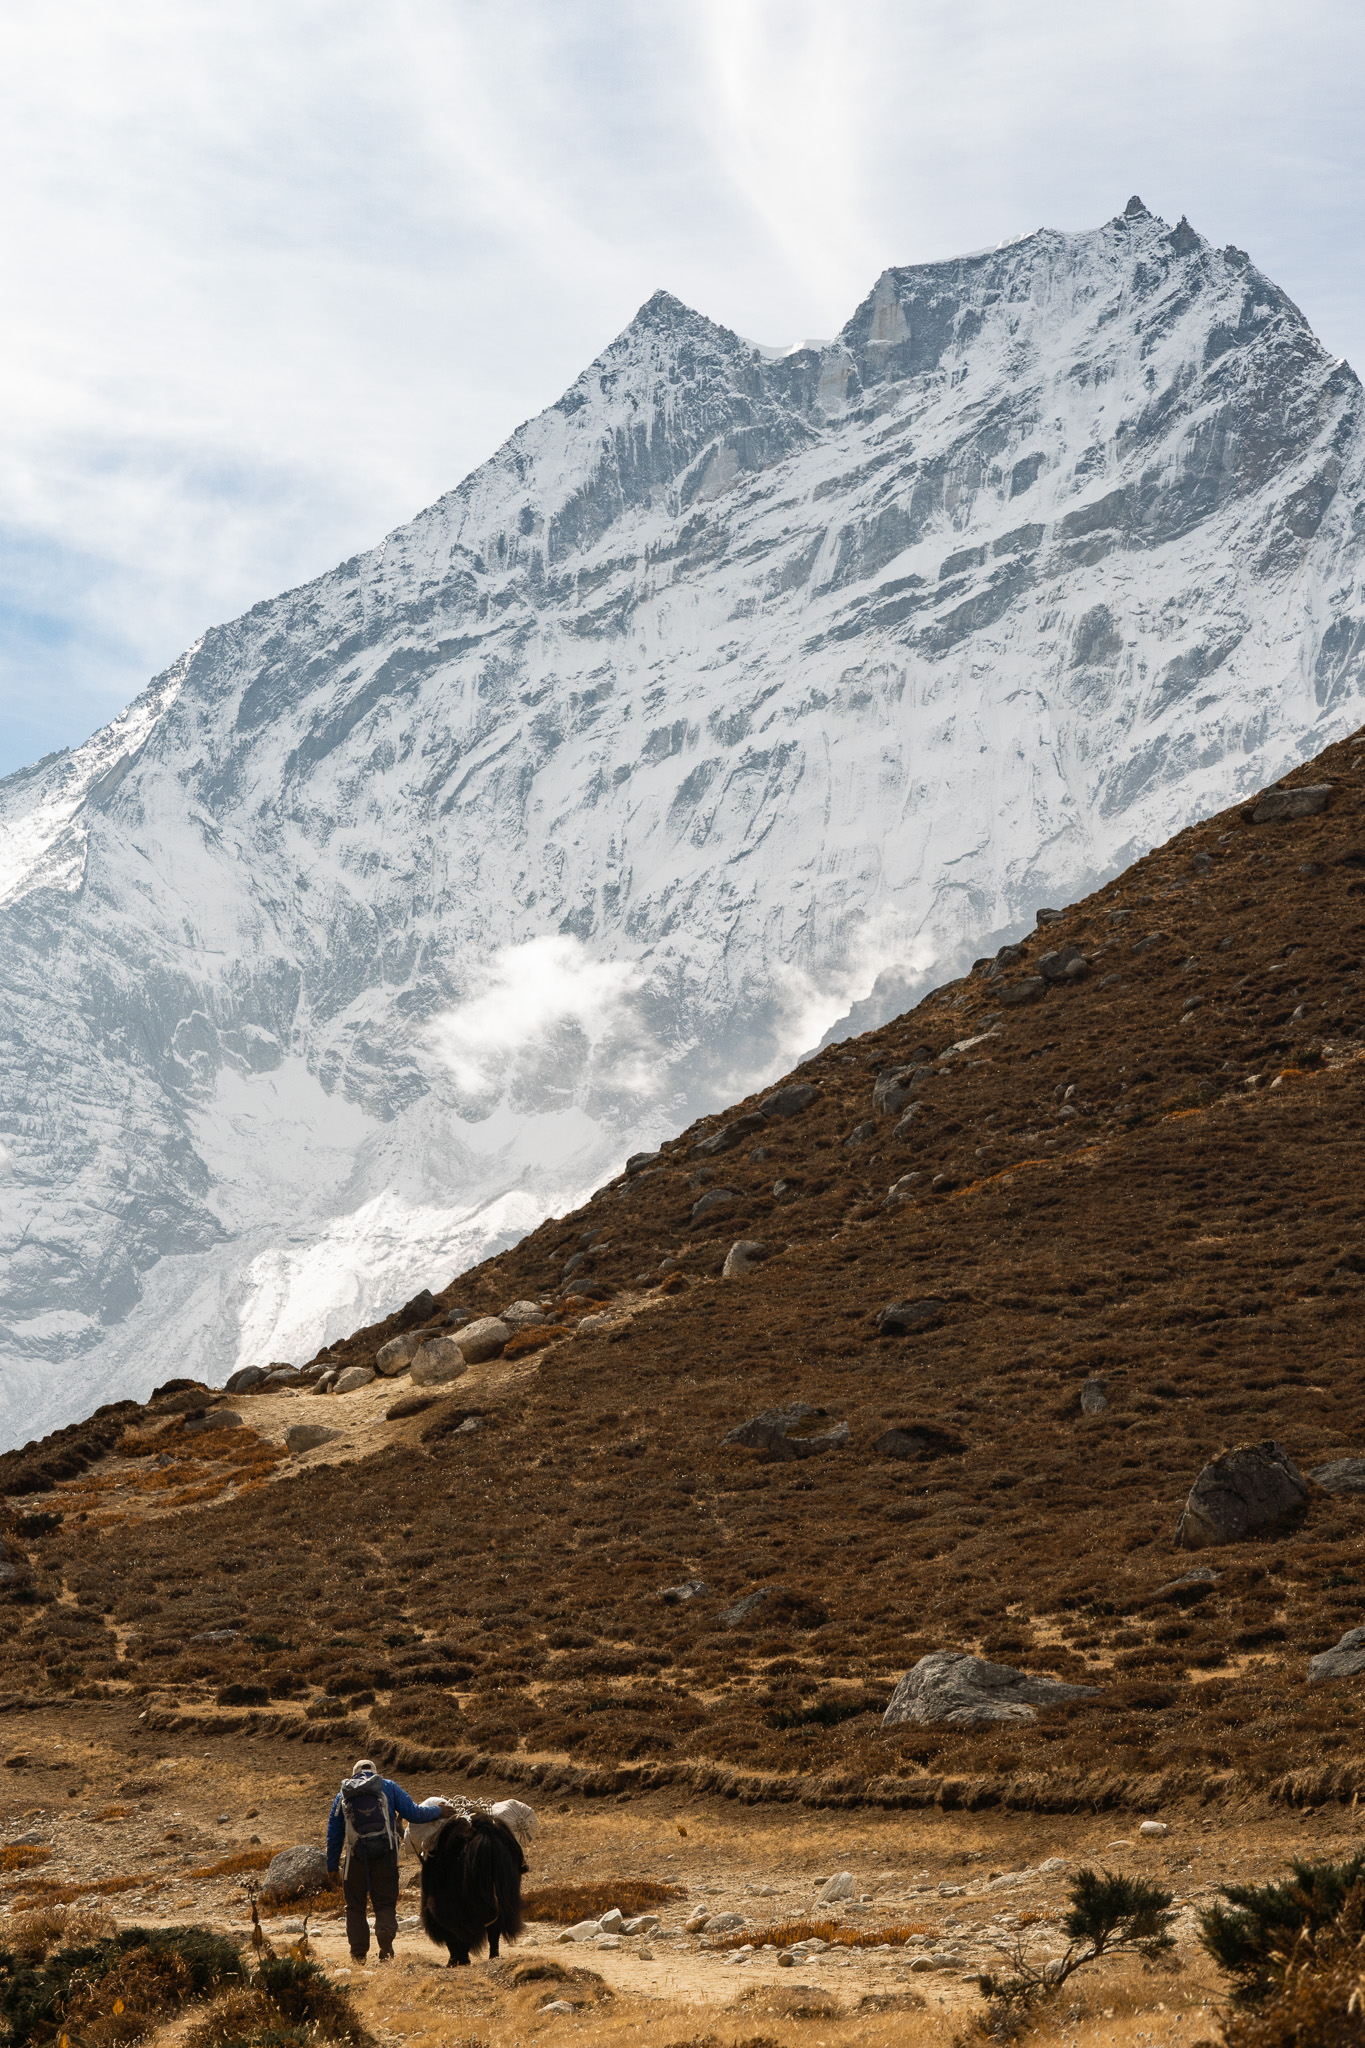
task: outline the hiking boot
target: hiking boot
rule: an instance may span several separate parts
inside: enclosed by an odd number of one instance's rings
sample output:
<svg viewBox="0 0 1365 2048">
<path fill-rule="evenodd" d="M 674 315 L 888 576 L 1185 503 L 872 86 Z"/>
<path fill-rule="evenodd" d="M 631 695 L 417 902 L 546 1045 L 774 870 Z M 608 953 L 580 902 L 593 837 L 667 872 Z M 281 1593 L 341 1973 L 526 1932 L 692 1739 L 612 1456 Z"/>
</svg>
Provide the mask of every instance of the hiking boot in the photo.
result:
<svg viewBox="0 0 1365 2048">
<path fill-rule="evenodd" d="M 350 1953 L 352 1962 L 359 1965 L 363 1965 L 367 1959 L 367 1951 L 363 1952 L 359 1952 L 352 1950 Z"/>
<path fill-rule="evenodd" d="M 394 1957 L 394 1952 L 392 1948 L 381 1948 L 378 1953 L 378 1961 L 383 1962 L 393 1961 Z"/>
</svg>

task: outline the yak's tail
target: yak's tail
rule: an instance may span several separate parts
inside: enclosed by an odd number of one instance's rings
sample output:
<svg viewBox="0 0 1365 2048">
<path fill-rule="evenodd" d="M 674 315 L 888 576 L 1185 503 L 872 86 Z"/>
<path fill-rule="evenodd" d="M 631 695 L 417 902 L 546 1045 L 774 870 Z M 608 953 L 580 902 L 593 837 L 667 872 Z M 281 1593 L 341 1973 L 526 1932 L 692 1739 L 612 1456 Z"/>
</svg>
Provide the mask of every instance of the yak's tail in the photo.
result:
<svg viewBox="0 0 1365 2048">
<path fill-rule="evenodd" d="M 515 1941 L 523 1931 L 524 1921 L 521 1904 L 521 1876 L 526 1866 L 520 1843 L 501 1822 L 481 1818 L 483 1825 L 476 1825 L 475 1844 L 471 1845 L 471 1871 L 493 1893 L 494 1917 L 490 1924 L 496 1927 L 500 1939 Z"/>
</svg>

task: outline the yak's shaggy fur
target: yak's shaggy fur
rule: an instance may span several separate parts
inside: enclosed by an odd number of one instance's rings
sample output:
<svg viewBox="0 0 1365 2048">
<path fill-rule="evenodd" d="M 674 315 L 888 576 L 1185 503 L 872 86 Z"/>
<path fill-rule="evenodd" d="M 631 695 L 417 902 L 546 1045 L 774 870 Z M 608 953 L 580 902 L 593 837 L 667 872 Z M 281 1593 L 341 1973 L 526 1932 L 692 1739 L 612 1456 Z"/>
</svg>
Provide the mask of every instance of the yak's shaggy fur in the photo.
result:
<svg viewBox="0 0 1365 2048">
<path fill-rule="evenodd" d="M 421 1912 L 423 1927 L 433 1943 L 448 1947 L 450 1966 L 465 1965 L 487 1943 L 490 1960 L 498 1957 L 500 1940 L 514 1941 L 522 1931 L 521 1882 L 527 1866 L 518 1840 L 504 1823 L 475 1811 L 448 1820 L 425 1854 L 421 1874 Z"/>
</svg>

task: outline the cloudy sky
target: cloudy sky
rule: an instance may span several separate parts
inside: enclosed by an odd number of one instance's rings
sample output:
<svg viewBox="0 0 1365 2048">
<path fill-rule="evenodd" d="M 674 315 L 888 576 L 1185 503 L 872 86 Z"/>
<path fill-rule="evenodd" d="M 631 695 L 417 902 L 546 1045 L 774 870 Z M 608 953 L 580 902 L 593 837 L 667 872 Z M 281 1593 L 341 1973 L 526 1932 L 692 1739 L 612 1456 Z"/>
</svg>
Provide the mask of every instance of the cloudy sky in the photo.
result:
<svg viewBox="0 0 1365 2048">
<path fill-rule="evenodd" d="M 457 480 L 562 388 L 659 285 L 748 336 L 771 343 L 834 333 L 884 265 L 935 259 L 1046 226 L 1093 227 L 1138 191 L 1153 210 L 1244 247 L 1304 308 L 1328 347 L 1365 367 L 1361 98 L 1365 11 L 1353 0 L 687 0 L 122 0 L 9 0 L 0 24 L 0 774 L 88 734 L 209 625 L 369 544 Z"/>
</svg>

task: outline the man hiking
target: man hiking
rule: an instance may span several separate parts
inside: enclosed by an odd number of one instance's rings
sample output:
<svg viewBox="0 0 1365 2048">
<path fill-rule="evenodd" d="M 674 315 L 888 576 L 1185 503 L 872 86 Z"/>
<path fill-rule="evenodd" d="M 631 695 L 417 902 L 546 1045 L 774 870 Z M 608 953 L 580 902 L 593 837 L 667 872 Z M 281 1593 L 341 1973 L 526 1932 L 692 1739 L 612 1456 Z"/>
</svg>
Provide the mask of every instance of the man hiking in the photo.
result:
<svg viewBox="0 0 1365 2048">
<path fill-rule="evenodd" d="M 348 1942 L 353 1961 L 364 1963 L 370 1946 L 367 1899 L 373 1904 L 379 1961 L 391 1960 L 397 1928 L 396 1910 L 399 1890 L 398 1815 L 410 1822 L 426 1822 L 441 1817 L 443 1809 L 438 1801 L 419 1806 L 398 1784 L 380 1777 L 372 1760 L 359 1759 L 350 1778 L 344 1780 L 332 1806 L 327 1829 L 327 1871 L 342 1870 Z"/>
</svg>

